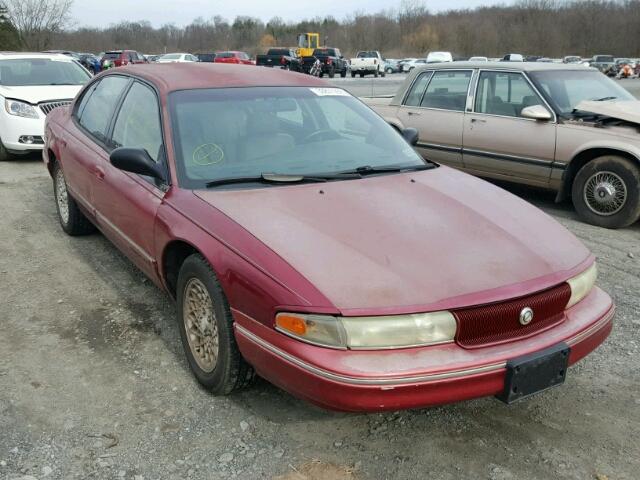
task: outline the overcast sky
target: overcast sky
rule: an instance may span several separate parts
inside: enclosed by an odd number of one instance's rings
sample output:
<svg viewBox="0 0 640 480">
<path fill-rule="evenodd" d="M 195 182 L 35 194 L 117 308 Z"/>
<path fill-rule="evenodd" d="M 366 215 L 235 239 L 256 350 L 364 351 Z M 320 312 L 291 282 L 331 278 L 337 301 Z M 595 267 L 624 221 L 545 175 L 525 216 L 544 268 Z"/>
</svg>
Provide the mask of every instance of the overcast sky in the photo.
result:
<svg viewBox="0 0 640 480">
<path fill-rule="evenodd" d="M 239 15 L 254 16 L 266 21 L 275 16 L 279 16 L 286 20 L 297 20 L 319 16 L 332 15 L 339 19 L 358 11 L 373 13 L 385 9 L 396 8 L 401 4 L 398 0 L 236 0 L 129 0 L 74 0 L 72 14 L 77 26 L 105 26 L 125 19 L 130 21 L 147 20 L 156 26 L 172 22 L 179 26 L 187 24 L 199 16 L 208 19 L 218 14 L 230 20 Z M 431 11 L 462 8 L 472 8 L 484 4 L 507 3 L 488 0 L 427 0 L 426 4 Z"/>
</svg>

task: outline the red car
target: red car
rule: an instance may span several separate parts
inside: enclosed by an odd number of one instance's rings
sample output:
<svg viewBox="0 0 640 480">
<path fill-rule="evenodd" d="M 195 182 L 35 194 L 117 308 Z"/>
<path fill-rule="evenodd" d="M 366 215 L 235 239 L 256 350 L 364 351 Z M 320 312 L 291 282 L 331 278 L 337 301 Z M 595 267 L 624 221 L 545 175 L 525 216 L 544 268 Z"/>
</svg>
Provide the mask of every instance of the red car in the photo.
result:
<svg viewBox="0 0 640 480">
<path fill-rule="evenodd" d="M 148 63 L 144 56 L 136 51 L 130 50 L 115 50 L 106 52 L 105 53 L 100 60 L 101 68 L 105 69 L 105 62 L 111 62 L 112 66 L 119 67 L 131 64 L 137 64 Z"/>
<path fill-rule="evenodd" d="M 70 107 L 56 109 L 47 117 L 44 161 L 52 177 L 61 226 L 69 235 L 89 234 L 96 226 L 176 302 L 179 327 L 187 359 L 197 379 L 214 394 L 227 394 L 250 382 L 255 372 L 293 394 L 327 408 L 349 411 L 392 410 L 427 406 L 492 395 L 510 402 L 563 382 L 568 368 L 597 347 L 611 332 L 614 309 L 611 298 L 597 286 L 594 257 L 577 238 L 540 210 L 488 182 L 423 160 L 411 147 L 417 140 L 416 130 L 396 131 L 359 100 L 319 79 L 282 70 L 249 69 L 201 63 L 127 67 L 100 74 L 82 90 Z"/>
<path fill-rule="evenodd" d="M 217 63 L 239 64 L 250 65 L 255 65 L 255 61 L 251 59 L 249 55 L 245 52 L 237 51 L 223 51 L 219 52 L 216 52 L 214 62 Z"/>
</svg>

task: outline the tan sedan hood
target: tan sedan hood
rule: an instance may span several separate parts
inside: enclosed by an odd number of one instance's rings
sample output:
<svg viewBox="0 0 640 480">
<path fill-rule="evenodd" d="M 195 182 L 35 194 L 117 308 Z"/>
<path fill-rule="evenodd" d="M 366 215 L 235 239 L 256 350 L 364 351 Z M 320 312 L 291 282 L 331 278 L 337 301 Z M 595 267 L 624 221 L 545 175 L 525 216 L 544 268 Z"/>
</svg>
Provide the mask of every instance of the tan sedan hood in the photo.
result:
<svg viewBox="0 0 640 480">
<path fill-rule="evenodd" d="M 577 110 L 583 111 L 615 118 L 629 122 L 640 124 L 640 101 L 637 100 L 621 101 L 610 100 L 612 101 L 581 101 L 576 107 Z"/>
</svg>

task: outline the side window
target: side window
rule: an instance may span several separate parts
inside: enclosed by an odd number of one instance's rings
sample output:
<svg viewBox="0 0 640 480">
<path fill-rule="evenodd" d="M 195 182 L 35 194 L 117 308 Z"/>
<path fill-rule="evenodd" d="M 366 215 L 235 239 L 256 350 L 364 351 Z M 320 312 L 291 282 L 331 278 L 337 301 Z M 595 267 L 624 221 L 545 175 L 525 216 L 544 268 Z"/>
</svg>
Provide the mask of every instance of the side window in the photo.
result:
<svg viewBox="0 0 640 480">
<path fill-rule="evenodd" d="M 404 105 L 409 106 L 419 106 L 423 95 L 427 85 L 430 79 L 434 72 L 426 72 L 421 74 L 414 82 L 408 95 L 405 100 Z"/>
<path fill-rule="evenodd" d="M 136 81 L 125 97 L 115 123 L 111 142 L 113 147 L 123 147 L 144 148 L 153 160 L 158 162 L 160 150 L 162 143 L 162 130 L 159 109 L 156 95 L 150 88 Z"/>
<path fill-rule="evenodd" d="M 523 75 L 519 73 L 501 72 L 482 72 L 479 79 L 475 103 L 475 111 L 478 113 L 515 117 L 521 117 L 521 112 L 524 108 L 535 105 L 542 105 L 543 103 L 539 97 L 526 80 Z"/>
<path fill-rule="evenodd" d="M 104 142 L 108 126 L 119 98 L 129 81 L 127 77 L 111 75 L 102 79 L 91 94 L 84 105 L 79 105 L 83 109 L 78 111 L 79 114 L 78 119 L 80 124 L 93 135 L 100 140 Z"/>
<path fill-rule="evenodd" d="M 435 108 L 456 111 L 464 111 L 466 104 L 468 93 L 468 88 L 472 72 L 470 71 L 453 71 L 443 70 L 435 73 L 427 88 L 421 104 L 422 107 Z"/>
<path fill-rule="evenodd" d="M 74 116 L 78 119 L 82 114 L 89 99 L 100 82 L 96 82 L 86 89 L 77 105 Z"/>
</svg>

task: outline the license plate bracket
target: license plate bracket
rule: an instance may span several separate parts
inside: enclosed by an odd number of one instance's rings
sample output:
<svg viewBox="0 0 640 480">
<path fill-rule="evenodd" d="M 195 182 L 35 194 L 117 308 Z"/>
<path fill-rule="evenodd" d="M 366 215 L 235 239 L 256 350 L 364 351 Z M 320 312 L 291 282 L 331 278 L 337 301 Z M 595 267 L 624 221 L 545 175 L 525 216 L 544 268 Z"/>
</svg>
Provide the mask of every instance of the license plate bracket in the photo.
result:
<svg viewBox="0 0 640 480">
<path fill-rule="evenodd" d="M 505 403 L 509 404 L 561 384 L 565 381 L 570 351 L 570 347 L 564 343 L 560 343 L 544 350 L 509 360 L 507 366 L 504 391 L 496 397 Z"/>
</svg>

